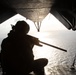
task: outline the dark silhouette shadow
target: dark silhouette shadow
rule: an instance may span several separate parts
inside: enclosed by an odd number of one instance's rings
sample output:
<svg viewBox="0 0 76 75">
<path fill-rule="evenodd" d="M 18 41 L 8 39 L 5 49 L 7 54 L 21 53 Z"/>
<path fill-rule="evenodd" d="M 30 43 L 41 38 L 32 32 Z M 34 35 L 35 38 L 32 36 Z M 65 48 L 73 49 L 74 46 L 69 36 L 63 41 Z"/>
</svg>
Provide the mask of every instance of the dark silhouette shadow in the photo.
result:
<svg viewBox="0 0 76 75">
<path fill-rule="evenodd" d="M 35 60 L 34 59 L 33 51 L 32 50 L 34 45 L 41 46 L 42 46 L 39 42 L 38 38 L 33 37 L 29 35 L 26 34 L 28 33 L 30 29 L 28 24 L 24 21 L 18 21 L 14 27 L 12 24 L 12 30 L 8 33 L 8 37 L 7 37 L 4 39 L 3 40 L 1 46 L 1 63 L 3 74 L 4 75 L 8 75 L 6 74 L 11 75 L 27 75 L 31 72 L 33 71 L 36 75 L 44 75 L 44 67 L 47 65 L 48 61 L 46 58 L 42 58 Z"/>
</svg>

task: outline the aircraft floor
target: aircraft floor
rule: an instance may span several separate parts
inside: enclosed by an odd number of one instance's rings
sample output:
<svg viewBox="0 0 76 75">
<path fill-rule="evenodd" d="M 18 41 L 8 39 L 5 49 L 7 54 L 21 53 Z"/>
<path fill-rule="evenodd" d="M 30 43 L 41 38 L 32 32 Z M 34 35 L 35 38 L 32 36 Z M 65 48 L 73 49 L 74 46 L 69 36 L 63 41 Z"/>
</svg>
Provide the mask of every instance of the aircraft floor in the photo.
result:
<svg viewBox="0 0 76 75">
<path fill-rule="evenodd" d="M 53 67 L 52 67 L 49 69 L 48 70 L 49 73 L 45 75 L 76 75 L 76 69 L 70 69 L 72 68 L 67 65 L 58 65 Z"/>
<path fill-rule="evenodd" d="M 50 68 L 52 69 L 48 69 L 49 74 L 48 72 L 48 74 L 46 73 L 45 75 L 76 75 L 76 69 L 72 70 L 71 70 L 69 66 L 67 66 L 63 65 L 65 66 L 59 65 L 55 66 Z M 0 75 L 2 75 L 2 71 L 0 66 Z M 33 75 L 35 74 L 30 74 Z"/>
</svg>

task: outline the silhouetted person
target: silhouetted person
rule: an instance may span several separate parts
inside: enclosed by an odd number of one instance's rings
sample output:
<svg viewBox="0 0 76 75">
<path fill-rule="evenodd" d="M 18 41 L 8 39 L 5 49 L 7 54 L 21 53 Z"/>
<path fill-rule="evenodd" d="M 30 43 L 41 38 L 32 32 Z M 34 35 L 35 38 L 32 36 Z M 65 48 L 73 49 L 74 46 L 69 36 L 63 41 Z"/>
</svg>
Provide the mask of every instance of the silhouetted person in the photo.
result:
<svg viewBox="0 0 76 75">
<path fill-rule="evenodd" d="M 48 61 L 46 58 L 39 59 L 35 60 L 34 59 L 33 51 L 32 50 L 34 45 L 42 46 L 43 45 L 39 44 L 39 42 L 38 38 L 33 37 L 26 34 L 29 32 L 29 28 L 30 29 L 28 24 L 24 21 L 18 21 L 15 26 L 12 26 L 12 30 L 8 33 L 8 37 L 3 40 L 1 46 L 1 61 L 2 59 L 1 63 L 3 72 L 3 74 L 10 75 L 8 74 L 12 75 L 10 74 L 15 75 L 27 75 L 31 72 L 33 71 L 36 75 L 44 75 L 44 67 L 47 65 Z"/>
</svg>

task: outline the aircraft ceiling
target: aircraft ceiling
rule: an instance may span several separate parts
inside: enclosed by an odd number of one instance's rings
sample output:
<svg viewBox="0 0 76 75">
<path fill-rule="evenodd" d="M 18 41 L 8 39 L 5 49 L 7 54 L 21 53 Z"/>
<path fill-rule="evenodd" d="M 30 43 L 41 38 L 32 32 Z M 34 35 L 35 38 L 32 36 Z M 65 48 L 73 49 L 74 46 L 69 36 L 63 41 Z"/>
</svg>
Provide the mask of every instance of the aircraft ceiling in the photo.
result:
<svg viewBox="0 0 76 75">
<path fill-rule="evenodd" d="M 48 13 L 51 13 L 67 27 L 65 28 L 76 30 L 76 25 L 75 27 L 76 21 L 76 7 L 75 2 L 76 4 L 75 0 L 0 0 L 0 23 L 1 23 L 13 16 L 17 14 L 21 14 L 22 15 L 28 19 L 32 20 L 33 21 L 37 21 L 37 22 L 41 21 L 46 17 Z"/>
</svg>

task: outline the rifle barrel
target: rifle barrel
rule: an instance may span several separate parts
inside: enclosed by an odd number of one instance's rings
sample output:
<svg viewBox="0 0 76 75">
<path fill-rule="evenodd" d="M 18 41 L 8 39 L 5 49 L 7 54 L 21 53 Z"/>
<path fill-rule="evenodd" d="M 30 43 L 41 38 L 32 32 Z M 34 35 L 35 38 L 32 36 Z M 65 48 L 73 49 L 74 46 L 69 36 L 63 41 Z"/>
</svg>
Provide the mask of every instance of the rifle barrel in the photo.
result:
<svg viewBox="0 0 76 75">
<path fill-rule="evenodd" d="M 55 48 L 63 51 L 67 52 L 67 50 L 61 48 L 50 44 L 40 41 L 39 42 L 44 44 Z"/>
</svg>

